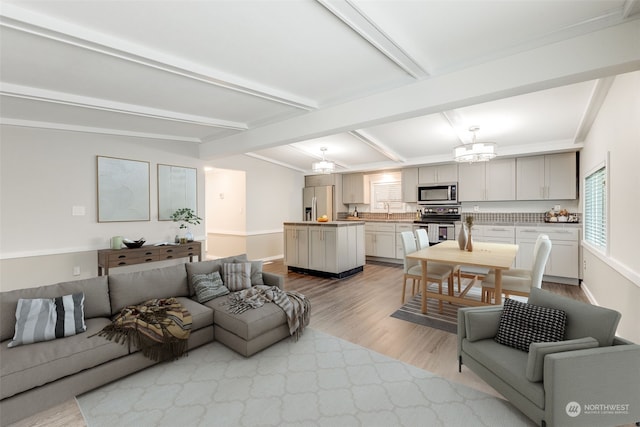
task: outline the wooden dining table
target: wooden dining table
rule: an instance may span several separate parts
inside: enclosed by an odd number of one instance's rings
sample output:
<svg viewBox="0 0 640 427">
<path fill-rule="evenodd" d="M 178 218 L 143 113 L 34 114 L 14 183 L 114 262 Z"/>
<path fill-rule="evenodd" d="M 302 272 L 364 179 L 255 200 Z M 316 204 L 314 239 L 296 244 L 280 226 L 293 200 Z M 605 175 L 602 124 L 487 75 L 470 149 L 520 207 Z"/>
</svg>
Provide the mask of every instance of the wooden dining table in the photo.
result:
<svg viewBox="0 0 640 427">
<path fill-rule="evenodd" d="M 421 313 L 427 313 L 427 297 L 464 305 L 477 306 L 492 304 L 466 297 L 467 292 L 474 284 L 474 280 L 457 295 L 448 295 L 443 293 L 428 291 L 427 281 L 428 261 L 455 265 L 479 267 L 494 270 L 495 274 L 495 305 L 502 305 L 502 271 L 510 269 L 514 262 L 518 249 L 518 245 L 501 243 L 474 242 L 472 252 L 460 250 L 457 241 L 448 240 L 406 255 L 406 258 L 420 260 L 422 268 L 422 277 L 421 281 L 422 297 Z"/>
</svg>

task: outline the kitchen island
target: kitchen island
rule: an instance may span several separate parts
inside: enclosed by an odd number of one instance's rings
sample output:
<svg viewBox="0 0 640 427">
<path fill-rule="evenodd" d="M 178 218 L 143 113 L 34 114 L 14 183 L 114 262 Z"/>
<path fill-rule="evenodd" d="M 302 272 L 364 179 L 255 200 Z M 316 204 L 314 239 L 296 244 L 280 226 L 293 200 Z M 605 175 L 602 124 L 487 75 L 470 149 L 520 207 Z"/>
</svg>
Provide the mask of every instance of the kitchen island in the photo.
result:
<svg viewBox="0 0 640 427">
<path fill-rule="evenodd" d="M 284 222 L 284 263 L 290 271 L 321 276 L 341 278 L 355 274 L 362 271 L 365 263 L 365 252 L 364 221 L 334 221 L 322 222 L 310 221 Z"/>
</svg>

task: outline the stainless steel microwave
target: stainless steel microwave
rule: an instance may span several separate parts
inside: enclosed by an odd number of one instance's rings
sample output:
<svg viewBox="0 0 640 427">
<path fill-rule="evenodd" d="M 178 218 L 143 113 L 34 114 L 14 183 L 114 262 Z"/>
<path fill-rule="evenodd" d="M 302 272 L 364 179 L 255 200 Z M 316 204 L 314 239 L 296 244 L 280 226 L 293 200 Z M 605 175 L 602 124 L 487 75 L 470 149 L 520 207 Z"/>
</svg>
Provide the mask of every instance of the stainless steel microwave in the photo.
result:
<svg viewBox="0 0 640 427">
<path fill-rule="evenodd" d="M 420 205 L 454 204 L 458 204 L 457 182 L 449 182 L 451 183 L 427 184 L 419 184 L 417 187 L 417 203 Z"/>
</svg>

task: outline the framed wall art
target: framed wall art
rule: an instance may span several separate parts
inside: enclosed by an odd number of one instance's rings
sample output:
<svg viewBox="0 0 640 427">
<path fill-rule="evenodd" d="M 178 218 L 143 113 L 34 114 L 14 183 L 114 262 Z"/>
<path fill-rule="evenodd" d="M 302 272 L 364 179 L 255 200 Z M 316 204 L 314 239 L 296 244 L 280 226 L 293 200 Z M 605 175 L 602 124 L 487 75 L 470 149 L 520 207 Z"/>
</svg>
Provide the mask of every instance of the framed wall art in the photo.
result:
<svg viewBox="0 0 640 427">
<path fill-rule="evenodd" d="M 97 156 L 97 182 L 98 204 L 98 222 L 150 221 L 150 167 L 149 162 L 101 156 Z"/>
<path fill-rule="evenodd" d="M 183 208 L 189 208 L 197 214 L 197 169 L 170 165 L 158 164 L 158 220 L 171 220 L 171 215 L 177 210 Z"/>
</svg>

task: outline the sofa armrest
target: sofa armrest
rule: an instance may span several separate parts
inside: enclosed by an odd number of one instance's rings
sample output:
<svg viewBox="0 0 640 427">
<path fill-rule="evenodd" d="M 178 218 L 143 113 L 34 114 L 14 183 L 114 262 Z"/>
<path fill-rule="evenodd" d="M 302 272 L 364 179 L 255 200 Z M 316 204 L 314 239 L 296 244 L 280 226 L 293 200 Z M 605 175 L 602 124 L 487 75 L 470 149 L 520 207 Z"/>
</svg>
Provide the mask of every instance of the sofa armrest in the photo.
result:
<svg viewBox="0 0 640 427">
<path fill-rule="evenodd" d="M 264 284 L 270 286 L 276 286 L 279 288 L 284 290 L 284 276 L 273 273 L 263 271 L 262 274 Z"/>
<path fill-rule="evenodd" d="M 545 408 L 548 425 L 576 426 L 591 425 L 618 425 L 637 422 L 640 418 L 640 345 L 631 344 L 602 347 L 551 354 L 545 357 L 544 370 Z M 568 406 L 573 405 L 573 411 Z"/>
<path fill-rule="evenodd" d="M 529 347 L 529 353 L 527 363 L 526 374 L 527 380 L 534 382 L 541 382 L 543 378 L 544 366 L 545 357 L 550 354 L 598 347 L 598 341 L 592 337 L 587 337 L 578 339 L 550 342 L 539 342 L 531 343 Z"/>
<path fill-rule="evenodd" d="M 497 333 L 500 318 L 503 310 L 503 306 L 484 306 L 480 307 L 463 307 L 458 310 L 458 327 L 457 331 L 458 345 L 458 356 L 461 356 L 461 348 L 463 339 L 467 339 L 473 341 L 490 338 L 494 337 Z"/>
</svg>

